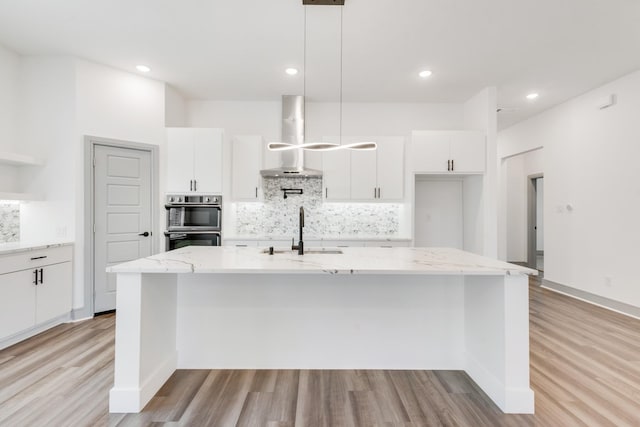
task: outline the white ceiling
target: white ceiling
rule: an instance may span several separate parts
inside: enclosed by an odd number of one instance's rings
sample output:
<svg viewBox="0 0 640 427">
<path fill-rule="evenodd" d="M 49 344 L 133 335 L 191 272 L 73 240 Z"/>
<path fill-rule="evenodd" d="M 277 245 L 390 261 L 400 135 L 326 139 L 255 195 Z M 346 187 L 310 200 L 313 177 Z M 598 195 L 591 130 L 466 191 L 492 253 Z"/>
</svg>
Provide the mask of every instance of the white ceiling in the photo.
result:
<svg viewBox="0 0 640 427">
<path fill-rule="evenodd" d="M 499 113 L 501 129 L 507 126 L 636 69 L 640 69 L 640 1 L 629 0 L 347 0 L 343 10 L 343 93 L 345 101 L 380 102 L 463 102 L 485 86 L 497 85 L 499 106 L 516 110 Z M 291 78 L 283 72 L 287 66 L 303 69 L 305 7 L 297 0 L 0 0 L 0 42 L 18 53 L 28 55 L 73 55 L 129 71 L 142 62 L 153 68 L 149 76 L 170 83 L 189 98 L 228 100 L 278 100 L 282 94 L 303 93 L 303 73 Z M 307 11 L 307 96 L 317 100 L 335 98 L 339 92 L 340 7 L 333 6 L 308 6 Z M 416 75 L 423 68 L 433 69 L 434 75 L 425 82 Z M 534 90 L 541 94 L 535 102 L 525 100 L 524 96 Z"/>
</svg>

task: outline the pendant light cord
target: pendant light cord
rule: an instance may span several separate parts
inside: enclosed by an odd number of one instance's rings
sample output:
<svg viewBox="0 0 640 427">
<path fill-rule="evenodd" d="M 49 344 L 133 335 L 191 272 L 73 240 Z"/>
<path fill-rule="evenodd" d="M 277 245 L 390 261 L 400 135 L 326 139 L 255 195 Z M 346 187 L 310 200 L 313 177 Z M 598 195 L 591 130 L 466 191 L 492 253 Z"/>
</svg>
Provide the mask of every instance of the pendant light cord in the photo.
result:
<svg viewBox="0 0 640 427">
<path fill-rule="evenodd" d="M 343 10 L 344 6 L 342 5 L 340 8 L 340 101 L 339 99 L 340 105 L 340 116 L 339 125 L 340 145 L 342 145 L 342 133 L 343 105 Z"/>
<path fill-rule="evenodd" d="M 304 110 L 303 119 L 303 128 L 304 134 L 303 143 L 306 142 L 306 74 L 307 52 L 307 7 L 305 4 L 304 9 L 304 25 L 303 48 L 303 112 Z"/>
</svg>

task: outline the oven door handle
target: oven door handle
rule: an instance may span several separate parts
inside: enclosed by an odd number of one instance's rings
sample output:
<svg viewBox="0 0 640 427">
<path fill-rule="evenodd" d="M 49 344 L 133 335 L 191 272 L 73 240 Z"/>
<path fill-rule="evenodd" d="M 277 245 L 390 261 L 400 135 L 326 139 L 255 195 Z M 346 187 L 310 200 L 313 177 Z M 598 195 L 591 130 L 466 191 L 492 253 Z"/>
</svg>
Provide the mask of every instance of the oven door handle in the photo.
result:
<svg viewBox="0 0 640 427">
<path fill-rule="evenodd" d="M 188 231 L 184 230 L 186 231 L 172 231 L 164 232 L 165 237 L 166 236 L 175 235 L 192 235 L 196 234 L 205 235 L 220 235 L 220 231 Z"/>
<path fill-rule="evenodd" d="M 165 204 L 165 208 L 168 209 L 175 208 L 196 207 L 205 207 L 219 209 L 221 210 L 221 205 L 217 204 L 197 204 L 193 203 L 195 204 Z"/>
</svg>

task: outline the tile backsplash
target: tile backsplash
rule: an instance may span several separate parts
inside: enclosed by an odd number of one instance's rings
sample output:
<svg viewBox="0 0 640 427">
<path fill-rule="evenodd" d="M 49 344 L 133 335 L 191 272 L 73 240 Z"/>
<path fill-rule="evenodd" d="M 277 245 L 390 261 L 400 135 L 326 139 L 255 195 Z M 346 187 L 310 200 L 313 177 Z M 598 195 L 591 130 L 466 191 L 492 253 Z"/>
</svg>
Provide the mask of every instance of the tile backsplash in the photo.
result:
<svg viewBox="0 0 640 427">
<path fill-rule="evenodd" d="M 20 204 L 0 202 L 0 243 L 5 243 L 20 241 Z"/>
<path fill-rule="evenodd" d="M 269 178 L 263 180 L 264 201 L 260 203 L 235 203 L 235 235 L 283 236 L 297 237 L 300 205 L 305 208 L 305 235 L 328 238 L 341 236 L 364 237 L 393 237 L 399 233 L 399 221 L 401 205 L 385 203 L 322 203 L 322 180 L 315 178 Z M 303 195 L 289 195 L 285 200 L 281 188 L 302 189 Z"/>
</svg>

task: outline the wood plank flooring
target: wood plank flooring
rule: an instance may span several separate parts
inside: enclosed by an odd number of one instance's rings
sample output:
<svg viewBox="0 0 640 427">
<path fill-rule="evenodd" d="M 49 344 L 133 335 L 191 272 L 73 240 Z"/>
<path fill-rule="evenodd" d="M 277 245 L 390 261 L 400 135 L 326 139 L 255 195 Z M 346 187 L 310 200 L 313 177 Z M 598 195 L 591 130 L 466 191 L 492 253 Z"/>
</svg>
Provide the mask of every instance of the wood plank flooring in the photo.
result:
<svg viewBox="0 0 640 427">
<path fill-rule="evenodd" d="M 62 325 L 0 352 L 0 426 L 263 426 L 274 427 L 297 426 L 640 426 L 640 321 L 539 288 L 537 278 L 530 284 L 531 380 L 536 396 L 536 415 L 504 415 L 462 371 L 327 371 L 181 370 L 176 372 L 140 414 L 108 414 L 108 392 L 113 383 L 114 315 L 107 315 L 79 323 Z"/>
</svg>

